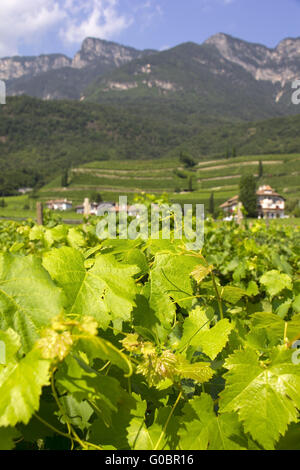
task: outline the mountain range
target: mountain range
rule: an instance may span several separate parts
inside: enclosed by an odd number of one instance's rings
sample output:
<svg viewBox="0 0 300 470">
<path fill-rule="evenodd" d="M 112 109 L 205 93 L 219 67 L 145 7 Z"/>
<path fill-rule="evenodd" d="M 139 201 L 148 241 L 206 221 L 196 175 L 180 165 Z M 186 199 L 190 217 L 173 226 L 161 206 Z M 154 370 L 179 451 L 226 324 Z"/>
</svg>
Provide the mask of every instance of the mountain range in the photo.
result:
<svg viewBox="0 0 300 470">
<path fill-rule="evenodd" d="M 143 105 L 147 111 L 155 114 L 157 108 L 181 107 L 184 112 L 245 120 L 260 119 L 298 113 L 298 108 L 291 103 L 291 82 L 300 77 L 300 38 L 282 40 L 274 50 L 259 44 L 250 43 L 221 33 L 213 36 L 202 44 L 184 43 L 164 51 L 146 50 L 142 51 L 115 43 L 93 38 L 86 38 L 77 54 L 72 58 L 59 54 L 44 55 L 36 57 L 14 57 L 0 59 L 0 78 L 7 82 L 8 95 L 15 96 L 24 94 L 45 100 L 58 99 L 69 99 L 135 106 Z"/>
<path fill-rule="evenodd" d="M 185 152 L 197 161 L 222 158 L 230 154 L 247 155 L 296 153 L 300 151 L 299 123 L 300 119 L 300 107 L 292 104 L 292 82 L 300 77 L 300 39 L 285 39 L 274 49 L 240 40 L 224 34 L 216 34 L 200 45 L 189 42 L 164 51 L 145 50 L 141 51 L 115 43 L 93 38 L 85 39 L 79 52 L 72 59 L 60 53 L 35 57 L 14 57 L 0 59 L 0 79 L 6 81 L 8 93 L 7 106 L 0 106 L 0 195 L 14 194 L 17 189 L 24 186 L 41 186 L 71 167 L 92 161 L 111 160 L 112 169 L 115 160 L 174 158 Z"/>
</svg>

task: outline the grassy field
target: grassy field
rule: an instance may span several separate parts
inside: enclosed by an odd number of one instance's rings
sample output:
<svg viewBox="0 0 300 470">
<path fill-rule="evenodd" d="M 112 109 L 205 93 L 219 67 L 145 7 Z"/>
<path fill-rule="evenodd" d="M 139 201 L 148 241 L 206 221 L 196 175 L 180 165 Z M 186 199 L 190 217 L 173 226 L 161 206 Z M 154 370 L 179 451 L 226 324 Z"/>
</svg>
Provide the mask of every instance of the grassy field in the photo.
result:
<svg viewBox="0 0 300 470">
<path fill-rule="evenodd" d="M 25 195 L 17 196 L 9 197 L 5 198 L 5 207 L 0 207 L 0 218 L 23 219 L 35 219 L 36 215 L 36 204 L 39 199 L 32 199 Z M 63 212 L 58 214 L 65 220 L 82 220 L 82 215 L 78 214 L 73 210 Z"/>
</svg>

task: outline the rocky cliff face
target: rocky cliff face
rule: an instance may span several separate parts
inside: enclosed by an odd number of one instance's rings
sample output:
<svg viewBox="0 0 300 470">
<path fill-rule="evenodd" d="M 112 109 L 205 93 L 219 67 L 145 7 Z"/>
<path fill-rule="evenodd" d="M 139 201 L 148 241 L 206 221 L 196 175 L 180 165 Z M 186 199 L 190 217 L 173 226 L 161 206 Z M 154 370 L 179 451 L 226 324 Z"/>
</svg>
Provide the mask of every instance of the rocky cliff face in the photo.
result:
<svg viewBox="0 0 300 470">
<path fill-rule="evenodd" d="M 278 83 L 283 87 L 289 82 L 296 78 L 299 78 L 300 70 L 300 38 L 292 39 L 286 39 L 279 43 L 275 49 L 270 49 L 264 46 L 257 44 L 248 43 L 244 41 L 236 39 L 222 33 L 211 37 L 204 43 L 214 45 L 225 59 L 241 66 L 257 80 L 269 81 L 273 84 Z"/>
<path fill-rule="evenodd" d="M 4 80 L 8 80 L 17 79 L 24 76 L 29 75 L 35 76 L 41 73 L 66 67 L 70 66 L 72 62 L 69 58 L 63 55 L 57 54 L 53 54 L 49 55 L 43 55 L 36 57 L 20 57 L 4 58 L 0 59 L 0 79 Z"/>
<path fill-rule="evenodd" d="M 72 67 L 77 68 L 83 68 L 100 61 L 104 64 L 119 67 L 135 59 L 142 57 L 146 54 L 152 51 L 139 51 L 133 48 L 123 46 L 115 43 L 93 38 L 88 38 L 83 41 L 81 49 L 75 56 L 72 62 Z"/>
<path fill-rule="evenodd" d="M 60 54 L 42 55 L 38 57 L 18 57 L 4 58 L 0 59 L 0 79 L 7 81 L 7 94 L 12 96 L 25 94 L 47 100 L 52 99 L 80 99 L 85 88 L 98 77 L 134 60 L 156 52 L 149 50 L 141 51 L 115 43 L 93 38 L 86 38 L 83 42 L 82 47 L 72 59 Z"/>
</svg>

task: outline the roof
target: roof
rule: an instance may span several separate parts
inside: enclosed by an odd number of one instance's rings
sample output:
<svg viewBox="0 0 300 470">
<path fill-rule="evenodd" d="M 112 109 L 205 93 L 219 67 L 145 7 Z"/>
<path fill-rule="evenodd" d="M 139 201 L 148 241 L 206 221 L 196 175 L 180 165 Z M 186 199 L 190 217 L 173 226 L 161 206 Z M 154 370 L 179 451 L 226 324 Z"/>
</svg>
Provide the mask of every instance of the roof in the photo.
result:
<svg viewBox="0 0 300 470">
<path fill-rule="evenodd" d="M 264 185 L 259 187 L 257 192 L 256 194 L 260 196 L 266 195 L 271 196 L 279 197 L 285 200 L 285 198 L 278 193 L 274 191 L 274 189 L 268 185 Z"/>
<path fill-rule="evenodd" d="M 257 196 L 272 196 L 279 197 L 285 200 L 285 198 L 276 192 L 274 190 L 271 186 L 267 185 L 262 185 L 264 186 L 260 186 L 256 192 Z M 226 208 L 231 206 L 238 202 L 239 198 L 239 196 L 237 195 L 229 199 L 221 205 L 220 204 L 220 208 Z"/>
<path fill-rule="evenodd" d="M 238 202 L 239 198 L 239 196 L 237 195 L 229 199 L 224 203 L 221 205 L 220 206 L 221 208 L 225 208 L 233 205 Z"/>
<path fill-rule="evenodd" d="M 61 199 L 59 200 L 51 200 L 46 202 L 46 204 L 68 204 L 72 205 L 72 201 L 68 201 L 67 199 Z"/>
</svg>

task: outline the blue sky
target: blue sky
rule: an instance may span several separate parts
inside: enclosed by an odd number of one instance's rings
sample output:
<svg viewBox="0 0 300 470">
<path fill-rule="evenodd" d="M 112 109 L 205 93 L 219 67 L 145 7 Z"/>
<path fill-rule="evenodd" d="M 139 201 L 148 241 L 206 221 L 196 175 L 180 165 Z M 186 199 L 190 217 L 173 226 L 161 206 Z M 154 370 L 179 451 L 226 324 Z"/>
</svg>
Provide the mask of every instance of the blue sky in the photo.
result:
<svg viewBox="0 0 300 470">
<path fill-rule="evenodd" d="M 141 49 L 147 48 L 162 49 L 174 46 L 182 42 L 191 41 L 201 43 L 210 36 L 219 32 L 223 32 L 248 41 L 261 43 L 274 48 L 282 38 L 300 36 L 300 0 L 0 0 L 0 57 L 17 54 L 24 55 L 35 55 L 43 53 L 61 52 L 71 56 L 80 48 L 80 44 L 85 37 L 92 36 L 115 41 Z"/>
</svg>

